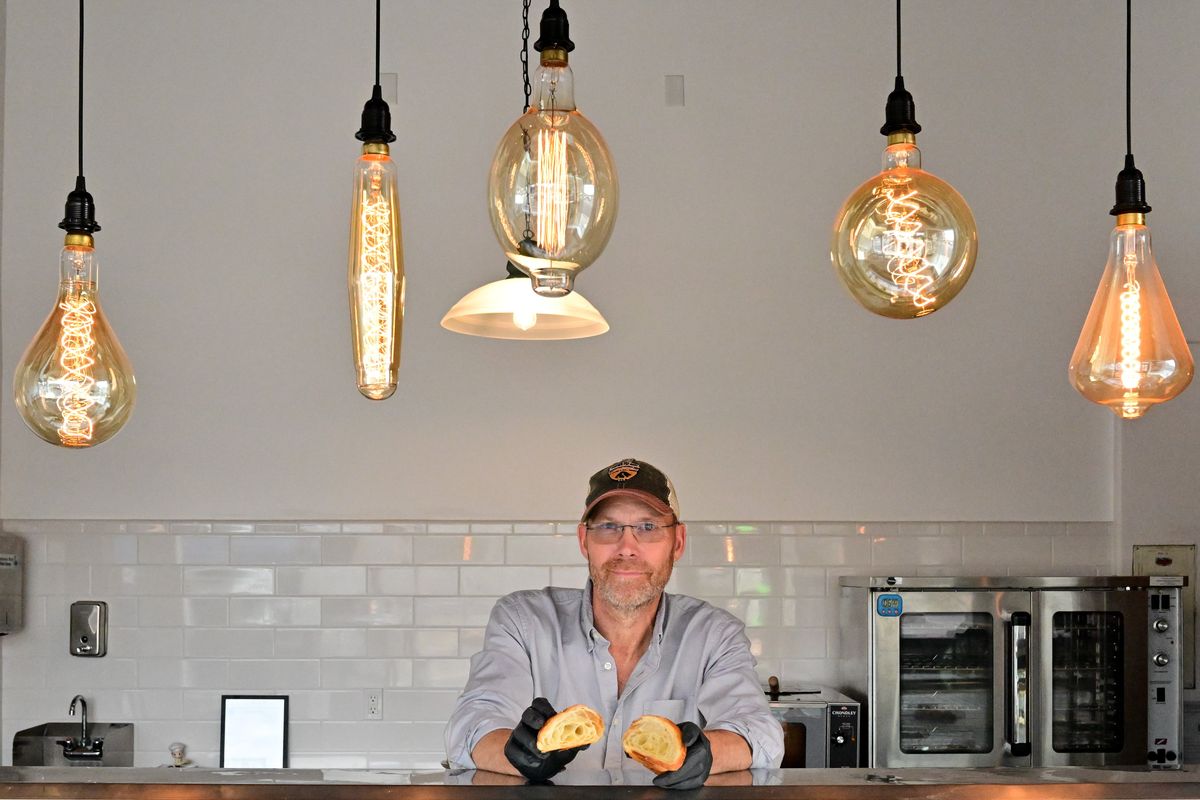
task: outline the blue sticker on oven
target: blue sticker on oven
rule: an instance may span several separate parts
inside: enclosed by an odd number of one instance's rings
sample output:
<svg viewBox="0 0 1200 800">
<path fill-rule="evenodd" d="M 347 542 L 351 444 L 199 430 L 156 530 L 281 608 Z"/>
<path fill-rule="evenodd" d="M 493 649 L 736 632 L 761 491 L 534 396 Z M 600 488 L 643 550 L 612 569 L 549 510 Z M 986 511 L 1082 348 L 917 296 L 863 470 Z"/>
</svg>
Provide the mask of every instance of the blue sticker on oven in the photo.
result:
<svg viewBox="0 0 1200 800">
<path fill-rule="evenodd" d="M 897 617 L 901 616 L 903 609 L 903 604 L 902 597 L 897 594 L 882 594 L 877 597 L 877 615 L 884 617 Z"/>
</svg>

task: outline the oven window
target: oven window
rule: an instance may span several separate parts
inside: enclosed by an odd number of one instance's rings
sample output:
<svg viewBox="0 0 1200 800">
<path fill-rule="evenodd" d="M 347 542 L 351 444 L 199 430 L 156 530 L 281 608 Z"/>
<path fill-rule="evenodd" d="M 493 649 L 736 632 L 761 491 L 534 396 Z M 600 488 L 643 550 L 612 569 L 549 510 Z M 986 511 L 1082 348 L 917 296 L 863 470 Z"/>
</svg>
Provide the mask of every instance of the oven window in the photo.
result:
<svg viewBox="0 0 1200 800">
<path fill-rule="evenodd" d="M 1054 751 L 1062 753 L 1119 752 L 1123 749 L 1123 723 L 1124 691 L 1122 614 L 1115 612 L 1058 612 L 1053 615 L 1052 642 L 1053 695 L 1052 744 Z"/>
<path fill-rule="evenodd" d="M 900 618 L 900 750 L 905 753 L 987 753 L 993 751 L 994 668 L 992 615 L 987 613 L 903 613 Z"/>
</svg>

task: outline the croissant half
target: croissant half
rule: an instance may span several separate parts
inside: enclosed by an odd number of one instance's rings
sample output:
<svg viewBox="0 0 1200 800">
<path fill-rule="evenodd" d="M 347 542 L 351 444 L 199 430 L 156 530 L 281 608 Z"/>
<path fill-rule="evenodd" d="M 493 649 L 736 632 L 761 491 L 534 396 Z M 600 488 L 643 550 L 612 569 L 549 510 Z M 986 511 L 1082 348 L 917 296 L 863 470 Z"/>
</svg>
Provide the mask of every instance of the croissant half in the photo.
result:
<svg viewBox="0 0 1200 800">
<path fill-rule="evenodd" d="M 626 731 L 622 740 L 623 748 L 628 755 L 654 772 L 659 774 L 679 769 L 685 760 L 686 754 L 679 728 L 670 719 L 653 715 L 644 715 L 635 720 Z"/>
<path fill-rule="evenodd" d="M 585 705 L 577 704 L 567 708 L 548 719 L 539 731 L 536 744 L 542 753 L 577 747 L 594 743 L 603 737 L 605 727 L 602 719 L 597 712 Z"/>
</svg>

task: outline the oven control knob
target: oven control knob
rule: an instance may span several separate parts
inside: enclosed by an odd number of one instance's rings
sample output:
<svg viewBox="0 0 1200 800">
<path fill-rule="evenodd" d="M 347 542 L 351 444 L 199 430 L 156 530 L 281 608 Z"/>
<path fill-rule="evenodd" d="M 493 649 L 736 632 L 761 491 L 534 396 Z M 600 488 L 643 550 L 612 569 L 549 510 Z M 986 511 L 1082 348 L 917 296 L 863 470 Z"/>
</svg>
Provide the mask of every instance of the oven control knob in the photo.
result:
<svg viewBox="0 0 1200 800">
<path fill-rule="evenodd" d="M 1153 657 L 1153 662 L 1156 666 L 1163 667 L 1167 666 L 1170 662 L 1170 658 L 1166 653 L 1158 652 Z"/>
<path fill-rule="evenodd" d="M 1160 618 L 1154 621 L 1153 628 L 1156 632 L 1163 633 L 1169 630 L 1169 623 L 1166 619 Z"/>
<path fill-rule="evenodd" d="M 837 735 L 833 737 L 833 742 L 837 745 L 841 745 L 845 744 L 845 736 L 841 735 Z"/>
</svg>

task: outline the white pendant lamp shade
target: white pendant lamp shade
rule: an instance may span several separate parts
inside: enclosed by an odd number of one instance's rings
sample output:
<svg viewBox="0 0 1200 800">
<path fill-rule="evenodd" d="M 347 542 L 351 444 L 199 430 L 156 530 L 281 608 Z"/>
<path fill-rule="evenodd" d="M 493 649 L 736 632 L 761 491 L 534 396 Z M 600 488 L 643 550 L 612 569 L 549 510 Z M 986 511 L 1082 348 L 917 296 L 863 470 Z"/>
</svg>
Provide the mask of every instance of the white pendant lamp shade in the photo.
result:
<svg viewBox="0 0 1200 800">
<path fill-rule="evenodd" d="M 454 332 L 491 338 L 525 340 L 561 340 L 591 337 L 608 332 L 609 325 L 599 311 L 577 291 L 561 297 L 544 297 L 535 293 L 528 278 L 522 275 L 494 281 L 470 292 L 451 308 L 441 321 L 442 327 Z"/>
</svg>

